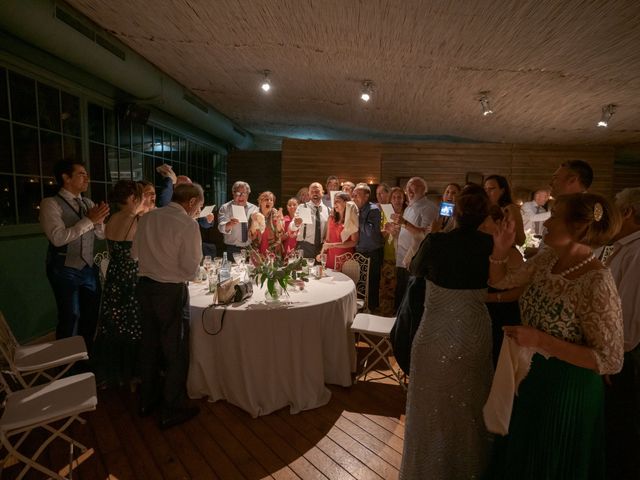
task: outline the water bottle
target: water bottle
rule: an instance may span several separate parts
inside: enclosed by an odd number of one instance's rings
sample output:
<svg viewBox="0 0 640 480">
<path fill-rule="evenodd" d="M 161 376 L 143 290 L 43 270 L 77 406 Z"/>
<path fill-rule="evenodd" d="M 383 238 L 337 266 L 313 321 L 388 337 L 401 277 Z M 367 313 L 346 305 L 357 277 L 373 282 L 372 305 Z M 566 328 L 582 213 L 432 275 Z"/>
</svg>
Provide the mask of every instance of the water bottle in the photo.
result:
<svg viewBox="0 0 640 480">
<path fill-rule="evenodd" d="M 220 267 L 218 275 L 218 279 L 219 283 L 221 283 L 231 278 L 231 267 L 227 257 L 227 252 L 223 252 L 223 258 L 222 263 Z"/>
</svg>

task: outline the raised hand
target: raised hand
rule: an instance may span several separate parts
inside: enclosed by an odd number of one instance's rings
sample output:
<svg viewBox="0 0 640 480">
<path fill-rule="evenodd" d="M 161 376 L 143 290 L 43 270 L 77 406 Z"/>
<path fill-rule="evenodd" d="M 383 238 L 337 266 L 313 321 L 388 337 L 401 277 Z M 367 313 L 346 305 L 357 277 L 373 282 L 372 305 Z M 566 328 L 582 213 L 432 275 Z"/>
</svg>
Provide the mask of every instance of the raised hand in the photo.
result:
<svg viewBox="0 0 640 480">
<path fill-rule="evenodd" d="M 108 204 L 104 202 L 100 202 L 100 203 L 96 205 L 88 210 L 86 216 L 95 224 L 103 224 L 105 219 L 109 214 L 110 209 Z"/>
<path fill-rule="evenodd" d="M 515 221 L 508 216 L 496 222 L 496 227 L 493 233 L 494 247 L 494 256 L 501 258 L 506 257 L 507 253 L 515 241 Z"/>
</svg>

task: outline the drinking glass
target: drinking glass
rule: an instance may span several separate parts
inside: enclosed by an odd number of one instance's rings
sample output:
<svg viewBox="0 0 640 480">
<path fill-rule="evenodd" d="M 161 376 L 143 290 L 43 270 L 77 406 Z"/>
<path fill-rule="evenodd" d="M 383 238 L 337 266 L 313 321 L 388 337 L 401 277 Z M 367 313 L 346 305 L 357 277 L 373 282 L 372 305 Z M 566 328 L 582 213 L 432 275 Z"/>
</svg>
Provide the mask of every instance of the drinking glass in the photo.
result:
<svg viewBox="0 0 640 480">
<path fill-rule="evenodd" d="M 322 253 L 319 257 L 320 261 L 321 262 L 323 271 L 325 270 L 325 268 L 327 260 L 327 255 L 326 253 Z"/>
<path fill-rule="evenodd" d="M 212 257 L 208 255 L 204 257 L 203 262 L 203 266 L 207 272 L 208 273 L 212 268 L 213 264 Z"/>
<path fill-rule="evenodd" d="M 307 265 L 310 269 L 315 263 L 315 259 L 313 258 L 306 258 L 305 260 L 307 264 Z"/>
</svg>

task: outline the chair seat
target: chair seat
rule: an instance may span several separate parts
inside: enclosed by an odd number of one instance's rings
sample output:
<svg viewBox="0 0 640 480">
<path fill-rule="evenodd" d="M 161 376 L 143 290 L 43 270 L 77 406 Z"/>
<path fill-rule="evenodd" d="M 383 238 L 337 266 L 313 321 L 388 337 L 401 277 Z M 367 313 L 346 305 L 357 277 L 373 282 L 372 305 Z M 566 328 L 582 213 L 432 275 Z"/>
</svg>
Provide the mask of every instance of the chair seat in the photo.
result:
<svg viewBox="0 0 640 480">
<path fill-rule="evenodd" d="M 383 336 L 389 336 L 395 322 L 395 317 L 385 317 L 364 313 L 360 313 L 355 316 L 351 329 L 354 332 Z"/>
<path fill-rule="evenodd" d="M 86 411 L 95 410 L 97 403 L 95 379 L 93 373 L 83 373 L 51 382 L 51 383 L 14 392 L 7 396 L 4 413 L 0 419 L 0 430 L 4 433 L 34 426 L 79 414 Z"/>
<path fill-rule="evenodd" d="M 14 362 L 17 369 L 23 372 L 37 371 L 71 363 L 82 360 L 87 360 L 88 356 L 85 342 L 82 336 L 75 336 L 71 337 L 32 345 L 18 346 L 15 352 Z"/>
</svg>

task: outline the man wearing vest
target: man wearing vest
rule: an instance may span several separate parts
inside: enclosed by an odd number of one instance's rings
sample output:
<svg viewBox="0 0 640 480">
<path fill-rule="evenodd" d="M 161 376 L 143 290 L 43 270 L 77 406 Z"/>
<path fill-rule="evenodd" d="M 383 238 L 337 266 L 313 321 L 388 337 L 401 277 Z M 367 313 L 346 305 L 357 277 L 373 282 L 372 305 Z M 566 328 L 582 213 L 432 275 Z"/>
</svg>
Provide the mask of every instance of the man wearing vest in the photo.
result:
<svg viewBox="0 0 640 480">
<path fill-rule="evenodd" d="M 46 198 L 41 202 L 39 219 L 43 230 L 49 241 L 46 263 L 47 276 L 53 290 L 58 310 L 58 321 L 55 338 L 64 338 L 78 334 L 83 336 L 89 351 L 92 345 L 99 311 L 100 291 L 97 269 L 93 262 L 95 237 L 104 238 L 104 220 L 109 213 L 109 206 L 103 202 L 97 205 L 81 195 L 89 187 L 89 177 L 83 163 L 78 160 L 61 160 L 54 167 L 55 178 L 60 189 L 55 196 Z"/>
</svg>

